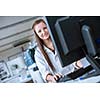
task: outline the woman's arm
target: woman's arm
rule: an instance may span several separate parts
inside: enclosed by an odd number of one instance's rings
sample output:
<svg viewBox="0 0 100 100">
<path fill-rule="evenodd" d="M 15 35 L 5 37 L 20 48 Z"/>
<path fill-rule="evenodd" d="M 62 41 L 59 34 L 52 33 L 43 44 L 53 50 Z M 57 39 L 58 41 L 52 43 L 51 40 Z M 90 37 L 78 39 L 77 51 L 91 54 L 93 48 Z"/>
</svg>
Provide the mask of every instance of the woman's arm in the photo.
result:
<svg viewBox="0 0 100 100">
<path fill-rule="evenodd" d="M 48 82 L 46 80 L 46 76 L 51 73 L 51 72 L 48 65 L 45 60 L 43 55 L 41 54 L 42 53 L 36 50 L 35 53 L 34 57 L 35 59 L 36 64 L 38 67 L 43 79 L 44 79 L 44 81 Z"/>
</svg>

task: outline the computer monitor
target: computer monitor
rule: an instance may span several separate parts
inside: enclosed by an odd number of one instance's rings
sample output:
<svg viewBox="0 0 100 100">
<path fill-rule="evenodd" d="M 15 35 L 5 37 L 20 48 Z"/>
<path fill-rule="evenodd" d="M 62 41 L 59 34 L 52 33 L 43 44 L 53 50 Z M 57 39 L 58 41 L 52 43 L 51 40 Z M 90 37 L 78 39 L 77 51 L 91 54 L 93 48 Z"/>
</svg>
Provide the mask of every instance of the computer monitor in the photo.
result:
<svg viewBox="0 0 100 100">
<path fill-rule="evenodd" d="M 89 54 L 93 56 L 100 54 L 100 23 L 100 17 L 94 16 L 73 16 L 69 17 L 63 16 L 46 16 L 47 23 L 50 28 L 51 34 L 51 36 L 56 48 L 57 48 L 60 60 L 62 64 L 62 66 L 65 66 L 72 63 L 73 62 L 80 59 L 85 56 L 84 52 L 85 53 Z M 83 36 L 84 31 L 86 34 Z M 85 28 L 84 26 L 85 24 Z M 88 31 L 87 29 L 88 27 Z M 84 38 L 85 36 L 85 40 Z M 86 45 L 86 49 L 85 47 Z"/>
<path fill-rule="evenodd" d="M 88 53 L 89 55 L 93 56 L 93 57 L 98 55 L 99 54 L 100 56 L 100 17 L 94 16 L 92 17 L 88 17 L 81 22 L 82 30 L 83 39 L 84 39 Z"/>
<path fill-rule="evenodd" d="M 80 20 L 83 20 L 84 17 L 74 17 L 58 16 L 60 17 L 56 16 L 47 16 L 46 18 L 48 25 L 49 26 L 51 31 L 50 34 L 51 32 L 51 37 L 53 41 L 55 46 L 57 49 L 58 53 L 62 66 L 63 67 L 68 65 L 86 56 L 85 55 L 83 48 L 84 46 L 84 43 L 82 39 L 81 33 Z"/>
</svg>

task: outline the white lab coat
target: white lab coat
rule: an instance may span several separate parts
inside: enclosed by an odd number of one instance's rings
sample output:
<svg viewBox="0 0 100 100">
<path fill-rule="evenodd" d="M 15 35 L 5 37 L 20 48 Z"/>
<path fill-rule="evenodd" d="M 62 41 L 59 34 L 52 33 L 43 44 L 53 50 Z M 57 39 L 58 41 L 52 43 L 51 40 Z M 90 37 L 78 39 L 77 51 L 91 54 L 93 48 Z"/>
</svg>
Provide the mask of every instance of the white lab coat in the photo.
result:
<svg viewBox="0 0 100 100">
<path fill-rule="evenodd" d="M 54 75 L 55 73 L 59 73 L 64 75 L 74 71 L 74 66 L 75 65 L 71 64 L 65 67 L 62 67 L 60 62 L 56 49 L 54 54 L 51 50 L 44 46 L 44 49 L 48 55 L 52 63 L 55 68 L 55 71 L 52 71 L 52 70 L 49 66 L 46 60 L 38 47 L 36 48 L 34 58 L 35 56 L 35 60 L 41 74 L 45 82 L 47 80 L 45 80 L 48 73 L 50 73 Z"/>
</svg>

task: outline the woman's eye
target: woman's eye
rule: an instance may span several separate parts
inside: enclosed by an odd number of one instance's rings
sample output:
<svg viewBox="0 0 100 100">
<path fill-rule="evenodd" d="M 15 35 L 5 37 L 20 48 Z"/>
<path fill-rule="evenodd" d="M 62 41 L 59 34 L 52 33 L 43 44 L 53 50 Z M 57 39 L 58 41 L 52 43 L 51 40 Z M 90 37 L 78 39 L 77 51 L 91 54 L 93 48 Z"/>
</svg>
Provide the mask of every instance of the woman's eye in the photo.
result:
<svg viewBox="0 0 100 100">
<path fill-rule="evenodd" d="M 44 27 L 44 29 L 47 29 L 47 27 Z"/>
<path fill-rule="evenodd" d="M 42 31 L 40 30 L 37 32 L 40 33 Z"/>
</svg>

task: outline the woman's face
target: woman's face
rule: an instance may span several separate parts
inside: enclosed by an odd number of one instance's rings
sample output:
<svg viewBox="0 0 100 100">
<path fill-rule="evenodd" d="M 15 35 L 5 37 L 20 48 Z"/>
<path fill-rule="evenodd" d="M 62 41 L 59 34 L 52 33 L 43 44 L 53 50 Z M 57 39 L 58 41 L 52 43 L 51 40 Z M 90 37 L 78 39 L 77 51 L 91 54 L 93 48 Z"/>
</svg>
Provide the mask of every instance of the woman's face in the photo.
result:
<svg viewBox="0 0 100 100">
<path fill-rule="evenodd" d="M 35 25 L 34 30 L 35 28 L 36 33 L 42 40 L 46 40 L 49 39 L 50 35 L 49 36 L 49 32 L 45 23 L 41 22 L 40 23 Z"/>
</svg>

